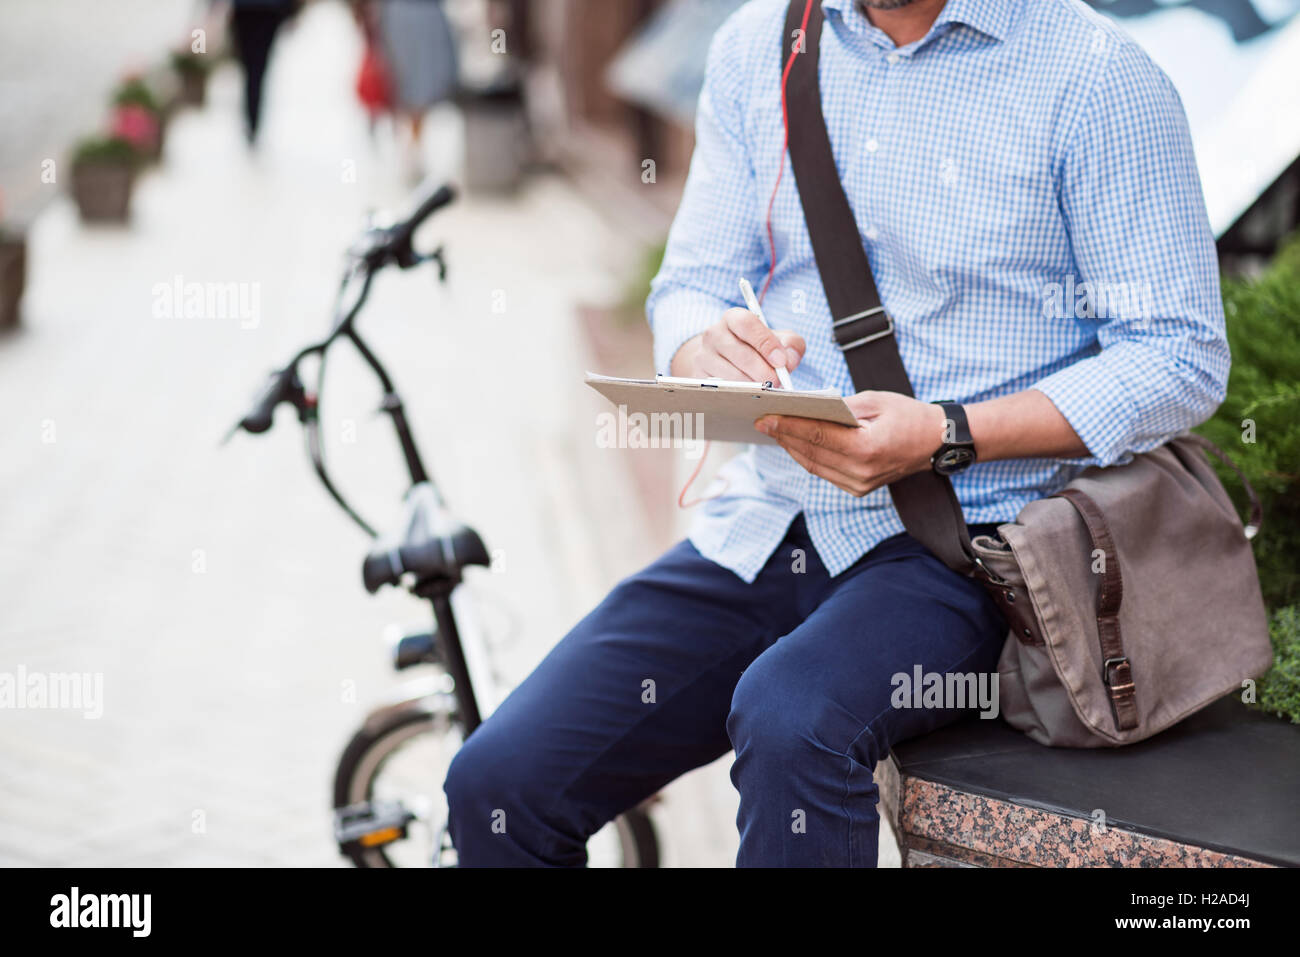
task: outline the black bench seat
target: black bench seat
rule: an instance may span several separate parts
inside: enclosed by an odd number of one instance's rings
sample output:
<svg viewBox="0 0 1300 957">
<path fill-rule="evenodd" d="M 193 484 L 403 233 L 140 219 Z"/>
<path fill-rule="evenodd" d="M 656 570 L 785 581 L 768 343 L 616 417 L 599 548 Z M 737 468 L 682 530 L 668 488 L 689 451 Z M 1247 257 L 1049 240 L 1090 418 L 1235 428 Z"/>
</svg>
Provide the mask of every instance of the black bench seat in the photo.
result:
<svg viewBox="0 0 1300 957">
<path fill-rule="evenodd" d="M 975 717 L 897 746 L 879 768 L 882 806 L 898 839 L 903 866 L 1300 866 L 1300 727 L 1244 706 L 1230 695 L 1153 739 L 1119 749 L 1076 750 L 1042 747 L 1000 721 Z"/>
</svg>

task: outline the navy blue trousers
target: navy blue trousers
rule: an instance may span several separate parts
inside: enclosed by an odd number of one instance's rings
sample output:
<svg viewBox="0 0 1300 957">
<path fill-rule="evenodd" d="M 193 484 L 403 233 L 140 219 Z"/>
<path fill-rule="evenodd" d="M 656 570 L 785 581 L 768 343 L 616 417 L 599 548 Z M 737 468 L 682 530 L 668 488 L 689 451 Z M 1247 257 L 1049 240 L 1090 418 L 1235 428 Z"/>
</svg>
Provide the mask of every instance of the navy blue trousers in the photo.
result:
<svg viewBox="0 0 1300 957">
<path fill-rule="evenodd" d="M 879 544 L 843 573 L 832 578 L 821 564 L 800 517 L 752 585 L 704 557 L 688 542 L 680 543 L 643 571 L 621 582 L 466 741 L 450 766 L 446 784 L 452 837 L 462 866 L 584 865 L 586 840 L 600 827 L 682 774 L 735 750 L 731 779 L 740 793 L 738 866 L 875 866 L 879 825 L 873 770 L 894 743 L 949 723 L 963 712 L 951 708 L 895 708 L 893 675 L 922 672 L 976 674 L 994 672 L 1007 627 L 980 585 L 950 570 L 910 536 L 902 533 Z"/>
</svg>

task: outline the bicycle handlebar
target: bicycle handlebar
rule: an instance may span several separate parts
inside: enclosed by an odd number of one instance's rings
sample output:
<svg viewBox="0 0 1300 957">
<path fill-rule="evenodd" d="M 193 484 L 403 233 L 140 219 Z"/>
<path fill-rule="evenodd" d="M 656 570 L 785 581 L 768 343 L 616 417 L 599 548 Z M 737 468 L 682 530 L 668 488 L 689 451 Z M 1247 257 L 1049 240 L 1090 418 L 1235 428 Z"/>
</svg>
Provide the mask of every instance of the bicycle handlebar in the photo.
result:
<svg viewBox="0 0 1300 957">
<path fill-rule="evenodd" d="M 455 199 L 455 190 L 444 184 L 420 201 L 412 213 L 394 226 L 369 230 L 363 238 L 363 245 L 350 251 L 352 262 L 340 288 L 336 319 L 326 338 L 301 350 L 290 363 L 273 373 L 246 415 L 231 430 L 226 439 L 241 430 L 258 435 L 272 428 L 275 410 L 284 402 L 295 408 L 307 434 L 309 453 L 323 486 L 350 517 L 372 537 L 376 533 L 350 506 L 333 484 L 325 468 L 319 437 L 318 407 L 320 384 L 315 396 L 308 394 L 298 374 L 299 363 L 311 354 L 319 357 L 318 379 L 323 379 L 325 352 L 341 336 L 349 338 L 378 377 L 385 393 L 382 411 L 388 413 L 396 429 L 414 483 L 428 480 L 405 418 L 403 406 L 384 367 L 359 336 L 353 321 L 366 301 L 374 273 L 391 264 L 406 269 L 430 260 L 438 266 L 440 279 L 445 280 L 446 268 L 441 247 L 426 256 L 415 252 L 411 243 L 415 231 L 429 216 Z M 349 307 L 343 308 L 344 292 L 356 275 L 362 280 L 361 292 Z"/>
<path fill-rule="evenodd" d="M 408 245 L 415 230 L 431 215 L 454 200 L 455 194 L 451 186 L 444 184 L 436 189 L 433 193 L 424 199 L 406 221 L 393 228 L 394 243 L 398 245 L 404 244 Z"/>
<path fill-rule="evenodd" d="M 417 228 L 433 213 L 454 200 L 455 193 L 451 186 L 444 184 L 426 197 L 406 219 L 382 231 L 375 245 L 364 256 L 368 263 L 377 268 L 392 262 L 404 269 L 417 265 L 425 259 L 412 248 L 412 237 Z"/>
</svg>

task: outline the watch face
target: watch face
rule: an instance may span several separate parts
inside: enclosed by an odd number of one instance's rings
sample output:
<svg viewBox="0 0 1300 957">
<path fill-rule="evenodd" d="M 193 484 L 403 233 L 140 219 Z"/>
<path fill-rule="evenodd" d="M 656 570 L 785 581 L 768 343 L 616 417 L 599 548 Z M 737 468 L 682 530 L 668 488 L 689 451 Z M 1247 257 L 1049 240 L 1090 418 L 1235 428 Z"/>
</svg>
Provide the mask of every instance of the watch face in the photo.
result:
<svg viewBox="0 0 1300 957">
<path fill-rule="evenodd" d="M 972 448 L 964 446 L 957 446 L 948 448 L 936 456 L 933 463 L 934 470 L 940 474 L 947 475 L 960 471 L 970 465 L 975 460 L 975 454 Z"/>
</svg>

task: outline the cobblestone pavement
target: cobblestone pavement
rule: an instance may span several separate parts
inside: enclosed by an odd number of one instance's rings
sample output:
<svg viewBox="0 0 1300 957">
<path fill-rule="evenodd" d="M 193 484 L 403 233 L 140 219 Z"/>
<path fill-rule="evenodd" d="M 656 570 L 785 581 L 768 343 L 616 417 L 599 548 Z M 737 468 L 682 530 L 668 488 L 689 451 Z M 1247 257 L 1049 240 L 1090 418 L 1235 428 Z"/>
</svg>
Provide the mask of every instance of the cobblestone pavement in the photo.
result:
<svg viewBox="0 0 1300 957">
<path fill-rule="evenodd" d="M 382 135 L 372 144 L 350 91 L 357 44 L 342 6 L 318 3 L 283 40 L 269 80 L 265 143 L 255 156 L 242 149 L 238 117 L 239 77 L 229 69 L 214 76 L 206 109 L 182 113 L 169 129 L 165 161 L 140 182 L 129 229 L 83 228 L 66 197 L 51 201 L 32 229 L 24 327 L 0 342 L 0 671 L 102 673 L 102 718 L 71 710 L 0 710 L 0 865 L 332 865 L 340 862 L 330 839 L 329 786 L 337 754 L 368 708 L 397 685 L 378 639 L 388 622 L 419 623 L 424 608 L 402 592 L 366 596 L 358 572 L 366 544 L 316 485 L 288 412 L 269 435 L 216 444 L 266 373 L 324 326 L 343 250 L 370 207 L 400 201 L 398 150 Z M 542 176 L 511 200 L 465 199 L 429 222 L 420 239 L 448 243 L 452 282 L 441 290 L 427 272 L 382 276 L 364 323 L 378 352 L 390 359 L 431 467 L 458 513 L 481 531 L 499 562 L 478 580 L 506 681 L 516 682 L 617 579 L 643 565 L 673 533 L 645 527 L 624 461 L 592 441 L 599 400 L 580 384 L 586 362 L 574 315 L 575 303 L 610 301 L 637 254 L 560 180 Z M 392 438 L 373 411 L 378 394 L 353 363 L 337 363 L 324 412 L 341 481 L 374 516 L 392 515 L 402 485 Z M 671 785 L 655 812 L 668 865 L 730 866 L 735 855 L 735 798 L 724 759 Z M 258 304 L 243 320 L 158 315 L 159 288 L 177 282 L 241 283 Z M 431 123 L 430 165 L 455 172 L 457 117 L 438 114 Z M 506 396 L 486 387 L 487 378 L 521 384 Z"/>
</svg>

